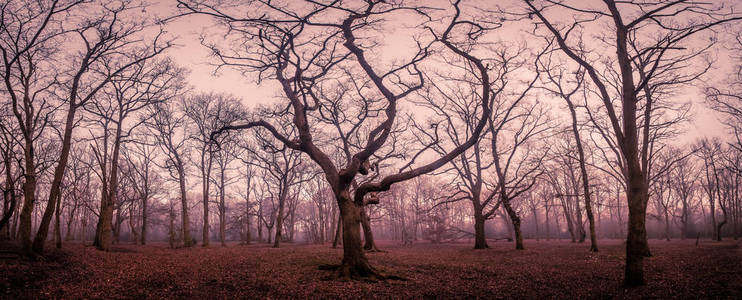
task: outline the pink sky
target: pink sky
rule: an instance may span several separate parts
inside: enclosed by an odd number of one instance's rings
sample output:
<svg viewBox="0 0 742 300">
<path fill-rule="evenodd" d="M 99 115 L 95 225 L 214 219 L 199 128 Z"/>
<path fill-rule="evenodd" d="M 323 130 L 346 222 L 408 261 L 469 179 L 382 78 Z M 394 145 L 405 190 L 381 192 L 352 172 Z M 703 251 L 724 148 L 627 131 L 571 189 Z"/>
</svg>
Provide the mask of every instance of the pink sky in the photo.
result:
<svg viewBox="0 0 742 300">
<path fill-rule="evenodd" d="M 230 93 L 244 98 L 244 104 L 250 107 L 261 104 L 271 103 L 280 92 L 277 84 L 271 81 L 265 81 L 258 85 L 249 77 L 244 76 L 235 70 L 223 67 L 218 74 L 214 74 L 215 66 L 208 64 L 212 61 L 206 48 L 200 44 L 197 37 L 212 24 L 207 16 L 189 16 L 182 19 L 178 19 L 167 25 L 167 30 L 178 37 L 177 42 L 180 46 L 174 49 L 170 50 L 169 54 L 177 63 L 190 69 L 189 81 L 196 91 L 213 91 Z M 694 119 L 687 125 L 688 133 L 678 142 L 683 143 L 692 142 L 700 136 L 725 136 L 726 129 L 719 121 L 717 115 L 705 106 L 701 87 L 687 89 L 685 93 L 680 94 L 677 100 L 683 102 L 692 101 Z M 383 57 L 392 57 L 397 53 L 409 52 L 406 47 L 405 42 L 410 40 L 404 37 L 402 29 L 390 34 L 382 51 Z M 161 16 L 166 15 L 175 10 L 175 0 L 159 0 L 154 7 L 147 10 Z M 718 63 L 712 75 L 715 80 L 724 78 L 730 70 L 731 63 Z M 730 62 L 729 53 L 720 53 L 718 58 L 720 62 Z M 556 107 L 561 107 L 563 103 L 554 103 Z M 513 35 L 513 39 L 520 38 Z"/>
</svg>

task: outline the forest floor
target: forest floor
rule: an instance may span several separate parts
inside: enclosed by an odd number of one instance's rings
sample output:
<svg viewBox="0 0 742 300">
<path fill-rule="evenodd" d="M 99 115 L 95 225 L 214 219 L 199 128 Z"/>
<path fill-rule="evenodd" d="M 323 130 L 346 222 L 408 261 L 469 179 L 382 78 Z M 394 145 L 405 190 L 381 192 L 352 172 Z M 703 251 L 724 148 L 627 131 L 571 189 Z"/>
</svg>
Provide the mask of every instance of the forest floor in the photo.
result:
<svg viewBox="0 0 742 300">
<path fill-rule="evenodd" d="M 471 243 L 442 244 L 438 245 L 422 242 L 404 246 L 394 242 L 380 242 L 379 247 L 389 252 L 368 253 L 371 263 L 385 273 L 397 275 L 408 279 L 376 282 L 329 280 L 330 272 L 319 270 L 318 265 L 340 263 L 342 249 L 331 249 L 329 245 L 301 245 L 285 244 L 278 250 L 264 244 L 219 246 L 218 242 L 208 248 L 198 247 L 170 250 L 163 244 L 143 246 L 116 245 L 113 252 L 104 253 L 78 243 L 67 243 L 62 250 L 52 249 L 44 262 L 33 262 L 14 260 L 0 261 L 0 298 L 190 298 L 194 299 L 273 298 L 527 298 L 742 298 L 742 249 L 737 241 L 712 242 L 703 240 L 698 248 L 693 241 L 649 241 L 654 256 L 645 260 L 646 286 L 627 290 L 620 287 L 623 274 L 624 246 L 621 241 L 601 240 L 599 253 L 588 253 L 589 244 L 575 244 L 564 241 L 542 241 L 526 240 L 524 251 L 515 251 L 513 243 L 489 241 L 490 249 L 474 250 Z"/>
</svg>

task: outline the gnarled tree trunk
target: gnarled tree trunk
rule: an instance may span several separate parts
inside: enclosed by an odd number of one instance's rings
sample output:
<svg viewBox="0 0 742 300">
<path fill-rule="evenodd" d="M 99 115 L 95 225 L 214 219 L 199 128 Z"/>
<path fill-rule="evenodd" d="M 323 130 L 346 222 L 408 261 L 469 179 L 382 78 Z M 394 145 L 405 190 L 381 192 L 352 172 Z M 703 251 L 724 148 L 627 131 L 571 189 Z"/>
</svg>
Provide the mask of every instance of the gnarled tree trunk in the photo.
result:
<svg viewBox="0 0 742 300">
<path fill-rule="evenodd" d="M 348 190 L 343 190 L 335 193 L 335 196 L 339 206 L 342 226 L 343 254 L 342 262 L 338 270 L 338 275 L 344 279 L 349 279 L 353 277 L 362 277 L 377 278 L 381 276 L 378 273 L 369 263 L 361 246 L 361 237 L 360 228 L 361 230 L 362 207 L 354 202 Z"/>
</svg>

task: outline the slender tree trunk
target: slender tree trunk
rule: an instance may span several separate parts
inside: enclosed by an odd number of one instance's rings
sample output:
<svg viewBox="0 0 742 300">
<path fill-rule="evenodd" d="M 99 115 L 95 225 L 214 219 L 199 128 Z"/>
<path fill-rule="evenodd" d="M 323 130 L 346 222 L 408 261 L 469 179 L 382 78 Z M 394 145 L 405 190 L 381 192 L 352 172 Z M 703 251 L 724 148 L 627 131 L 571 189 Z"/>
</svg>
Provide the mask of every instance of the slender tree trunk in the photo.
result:
<svg viewBox="0 0 742 300">
<path fill-rule="evenodd" d="M 245 199 L 245 210 L 246 228 L 245 245 L 249 245 L 251 241 L 251 228 L 250 230 L 251 224 L 249 209 L 249 192 L 250 188 L 248 183 L 247 194 L 247 195 Z"/>
<path fill-rule="evenodd" d="M 107 195 L 105 199 L 101 199 L 101 207 L 97 235 L 100 235 L 96 240 L 98 241 L 97 248 L 104 251 L 109 251 L 112 241 L 112 224 L 114 207 L 117 201 L 118 191 L 118 165 L 121 142 L 122 126 L 121 122 L 122 118 L 119 119 L 116 129 L 113 152 L 111 158 L 110 181 L 108 185 L 109 190 L 106 191 Z"/>
<path fill-rule="evenodd" d="M 48 228 L 52 217 L 52 213 L 55 202 L 60 196 L 60 189 L 67 164 L 71 147 L 72 132 L 75 125 L 75 117 L 77 105 L 73 98 L 69 100 L 69 109 L 66 118 L 59 161 L 55 169 L 53 178 L 49 193 L 47 206 L 36 236 L 33 243 L 33 251 L 39 254 L 43 254 L 44 245 L 48 232 Z M 22 230 L 29 230 L 25 235 L 30 240 L 30 223 L 27 228 Z M 26 222 L 30 222 L 30 218 L 31 211 L 29 210 Z M 35 174 L 32 179 L 35 191 Z M 72 90 L 76 90 L 75 85 Z M 29 196 L 33 199 L 34 195 Z M 53 207 L 50 210 L 49 206 Z"/>
<path fill-rule="evenodd" d="M 738 172 L 735 176 L 733 190 L 732 195 L 733 193 L 732 204 L 733 202 L 732 209 L 733 231 L 733 235 L 734 240 L 738 240 L 738 229 L 740 209 L 740 199 L 739 195 L 740 189 L 740 176 Z M 739 164 L 739 156 L 736 164 Z"/>
<path fill-rule="evenodd" d="M 282 231 L 284 215 L 284 211 L 286 199 L 288 192 L 288 186 L 286 182 L 284 182 L 282 188 L 281 192 L 279 196 L 279 206 L 278 213 L 275 225 L 276 226 L 275 239 L 273 247 L 275 248 L 279 248 L 282 235 Z"/>
<path fill-rule="evenodd" d="M 716 229 L 715 231 L 717 224 L 715 214 L 715 209 L 716 211 L 715 205 L 715 201 L 713 197 L 713 196 L 709 198 L 710 208 L 711 227 L 711 231 L 712 239 L 717 239 L 716 234 Z"/>
<path fill-rule="evenodd" d="M 370 223 L 370 219 L 366 211 L 365 207 L 361 207 L 361 224 L 363 229 L 364 235 L 364 250 L 369 251 L 376 251 L 376 252 L 380 251 L 376 245 L 374 239 L 373 234 Z"/>
<path fill-rule="evenodd" d="M 3 154 L 6 179 L 5 180 L 5 190 L 3 194 L 4 205 L 4 214 L 2 219 L 0 219 L 0 230 L 4 230 L 6 238 L 13 238 L 14 231 L 11 230 L 10 222 L 16 210 L 17 202 L 14 183 L 12 176 L 12 165 L 10 157 L 11 153 L 10 149 L 6 149 Z"/>
<path fill-rule="evenodd" d="M 512 207 L 510 203 L 510 199 L 502 199 L 502 203 L 505 208 L 512 223 L 514 232 L 515 234 L 516 250 L 524 250 L 523 239 L 520 226 L 521 222 L 520 218 Z"/>
<path fill-rule="evenodd" d="M 245 244 L 248 245 L 251 243 L 251 222 L 249 212 L 246 212 L 246 231 Z"/>
<path fill-rule="evenodd" d="M 140 242 L 140 239 L 138 231 L 136 227 L 136 221 L 134 215 L 133 209 L 129 208 L 129 217 L 128 221 L 132 237 L 133 244 L 136 245 Z"/>
<path fill-rule="evenodd" d="M 88 213 L 86 209 L 82 214 L 81 219 L 80 238 L 82 244 L 85 244 L 87 236 L 86 235 L 87 231 L 88 219 Z"/>
<path fill-rule="evenodd" d="M 213 160 L 210 153 L 206 151 L 210 150 L 205 147 L 202 150 L 201 166 L 202 184 L 202 190 L 203 214 L 203 236 L 202 247 L 209 247 L 209 202 L 208 204 L 209 196 L 210 184 L 209 180 L 211 172 L 212 164 Z M 208 162 L 206 157 L 208 154 Z"/>
<path fill-rule="evenodd" d="M 188 247 L 193 246 L 193 240 L 190 234 L 190 226 L 189 215 L 188 211 L 189 207 L 186 193 L 185 170 L 182 162 L 179 157 L 176 157 L 178 175 L 179 177 L 179 186 L 180 190 L 181 210 L 182 228 L 183 246 Z"/>
<path fill-rule="evenodd" d="M 259 210 L 259 215 L 257 221 L 258 239 L 259 239 L 258 242 L 262 242 L 263 240 L 263 223 L 260 218 L 261 218 L 262 214 L 262 209 L 260 212 Z"/>
<path fill-rule="evenodd" d="M 668 209 L 665 209 L 664 215 L 665 223 L 665 235 L 666 239 L 669 243 L 670 239 L 670 221 L 669 216 Z"/>
<path fill-rule="evenodd" d="M 202 247 L 209 247 L 209 218 L 208 187 L 204 187 L 203 190 L 202 202 L 203 208 L 203 217 L 202 238 Z M 208 179 L 202 180 L 204 183 L 208 181 Z"/>
<path fill-rule="evenodd" d="M 31 236 L 32 228 L 32 214 L 35 203 L 36 179 L 36 174 L 34 158 L 33 142 L 30 138 L 26 138 L 24 151 L 25 157 L 24 163 L 25 163 L 23 191 L 24 200 L 19 220 L 18 233 L 24 253 L 30 257 L 35 257 L 34 250 L 32 246 Z M 43 245 L 45 239 L 41 241 Z"/>
<path fill-rule="evenodd" d="M 512 225 L 512 222 L 504 206 L 502 206 L 501 209 L 500 214 L 504 221 L 505 226 L 508 232 L 507 242 L 511 242 L 515 240 L 515 232 Z"/>
<path fill-rule="evenodd" d="M 251 173 L 248 165 L 247 181 L 245 187 L 246 187 L 245 202 L 245 221 L 246 225 L 245 244 L 249 245 L 251 241 L 251 232 L 250 207 L 250 203 L 251 183 L 252 178 L 251 177 Z"/>
<path fill-rule="evenodd" d="M 61 209 L 61 192 L 56 202 L 55 217 L 55 228 L 54 232 L 55 236 L 55 242 L 56 248 L 61 249 L 62 247 L 62 242 L 60 225 L 61 225 L 60 219 Z"/>
<path fill-rule="evenodd" d="M 578 237 L 578 241 L 579 243 L 583 243 L 585 242 L 586 234 L 584 227 L 582 215 L 579 198 L 578 196 L 575 196 L 575 205 L 576 221 L 574 225 L 576 226 L 577 230 Z M 577 188 L 574 189 L 577 190 Z"/>
<path fill-rule="evenodd" d="M 561 198 L 560 200 L 562 203 L 562 205 L 565 217 L 565 222 L 566 220 L 568 230 L 570 234 L 572 244 L 576 242 L 576 237 L 574 229 L 572 217 L 567 206 L 566 201 L 565 199 Z"/>
<path fill-rule="evenodd" d="M 591 244 L 590 251 L 594 252 L 598 251 L 596 234 L 595 229 L 595 222 L 592 209 L 591 200 L 591 195 L 589 185 L 589 178 L 587 172 L 585 155 L 577 123 L 576 111 L 573 104 L 567 96 L 566 99 L 571 113 L 572 121 L 572 130 L 574 135 L 579 156 L 579 162 L 581 174 L 585 204 L 586 213 L 589 221 Z M 580 225 L 582 227 L 581 222 Z M 579 212 L 579 205 L 578 210 Z"/>
<path fill-rule="evenodd" d="M 14 231 L 12 230 L 14 226 L 10 224 L 15 211 L 17 210 L 17 200 L 15 196 L 15 191 L 8 190 L 5 197 L 9 198 L 9 206 L 7 212 L 3 216 L 3 217 L 0 221 L 0 230 L 4 229 L 6 238 L 12 239 Z M 9 188 L 12 189 L 13 187 Z"/>
<path fill-rule="evenodd" d="M 170 202 L 169 219 L 168 235 L 170 248 L 175 248 L 175 239 L 176 241 L 175 232 L 175 224 L 174 226 L 175 213 L 173 205 L 171 200 Z M 187 247 L 189 245 L 187 244 L 183 244 Z"/>
<path fill-rule="evenodd" d="M 290 210 L 289 215 L 289 225 L 287 229 L 289 234 L 289 240 L 290 242 L 294 242 L 295 224 L 296 209 L 296 205 L 293 205 Z M 294 197 L 298 197 L 298 194 Z"/>
<path fill-rule="evenodd" d="M 77 208 L 76 204 L 70 211 L 68 215 L 68 219 L 66 220 L 67 226 L 66 225 L 65 241 L 69 241 L 72 240 L 72 226 L 74 222 L 74 219 Z"/>
<path fill-rule="evenodd" d="M 550 220 L 549 216 L 550 210 L 548 207 L 548 203 L 547 202 L 547 207 L 545 210 L 545 221 L 546 239 L 548 241 L 550 241 L 551 238 L 550 233 Z"/>
<path fill-rule="evenodd" d="M 689 228 L 689 221 L 688 219 L 689 215 L 687 201 L 684 196 L 683 201 L 681 220 L 682 228 L 681 239 L 683 240 L 690 237 Z"/>
<path fill-rule="evenodd" d="M 535 235 L 536 241 L 538 241 L 540 240 L 539 231 L 539 225 L 537 211 L 534 206 L 534 208 L 532 210 L 534 222 L 535 230 Z"/>
<path fill-rule="evenodd" d="M 222 247 L 226 246 L 225 237 L 225 194 L 224 196 L 225 188 L 225 177 L 224 170 L 223 167 L 220 173 L 219 193 L 220 201 L 219 209 L 220 229 L 219 227 L 220 233 L 220 241 Z"/>
<path fill-rule="evenodd" d="M 141 235 L 140 240 L 141 245 L 145 245 L 147 240 L 147 221 L 148 207 L 147 209 L 149 195 L 148 188 L 145 187 L 145 192 L 142 201 L 141 231 Z"/>
</svg>

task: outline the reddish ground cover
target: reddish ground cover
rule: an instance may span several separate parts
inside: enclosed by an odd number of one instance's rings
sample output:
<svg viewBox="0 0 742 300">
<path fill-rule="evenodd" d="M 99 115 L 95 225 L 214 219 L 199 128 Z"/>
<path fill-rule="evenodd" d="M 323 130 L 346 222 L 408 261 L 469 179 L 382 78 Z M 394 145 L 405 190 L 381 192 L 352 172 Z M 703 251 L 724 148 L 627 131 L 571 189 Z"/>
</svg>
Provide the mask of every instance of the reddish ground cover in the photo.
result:
<svg viewBox="0 0 742 300">
<path fill-rule="evenodd" d="M 621 289 L 624 246 L 618 241 L 601 241 L 600 253 L 588 253 L 588 244 L 573 244 L 566 242 L 527 241 L 525 251 L 516 251 L 510 242 L 490 242 L 491 249 L 474 251 L 469 243 L 436 245 L 422 243 L 406 246 L 382 242 L 380 246 L 389 252 L 368 254 L 372 263 L 387 273 L 406 277 L 407 281 L 394 280 L 374 282 L 328 280 L 330 272 L 317 269 L 319 265 L 339 262 L 342 252 L 327 245 L 289 245 L 278 250 L 262 245 L 180 249 L 170 250 L 163 245 L 145 246 L 117 246 L 114 252 L 104 253 L 79 244 L 66 244 L 64 250 L 52 250 L 45 262 L 27 262 L 11 260 L 0 261 L 0 286 L 3 298 L 191 298 L 195 299 L 264 297 L 275 298 L 339 297 L 344 298 L 601 298 L 671 297 L 692 298 L 742 298 L 742 252 L 737 241 L 703 242 L 697 248 L 692 241 L 654 241 L 649 242 L 654 255 L 646 262 L 647 286 L 629 290 Z"/>
</svg>

